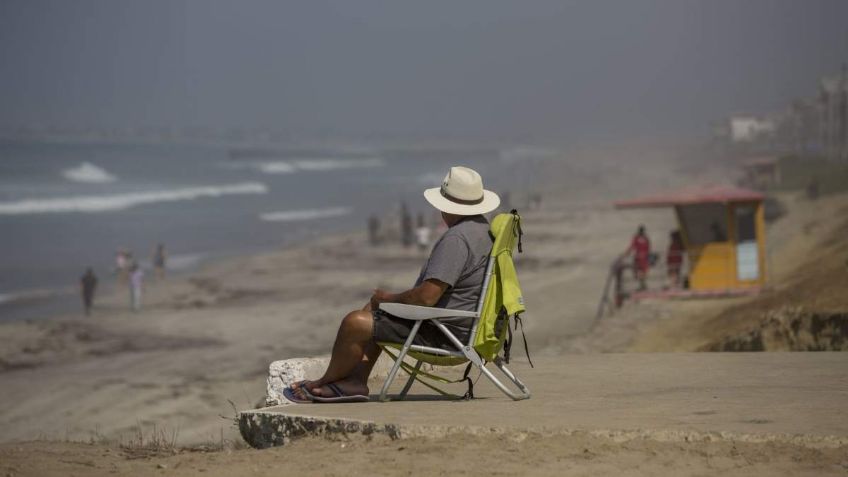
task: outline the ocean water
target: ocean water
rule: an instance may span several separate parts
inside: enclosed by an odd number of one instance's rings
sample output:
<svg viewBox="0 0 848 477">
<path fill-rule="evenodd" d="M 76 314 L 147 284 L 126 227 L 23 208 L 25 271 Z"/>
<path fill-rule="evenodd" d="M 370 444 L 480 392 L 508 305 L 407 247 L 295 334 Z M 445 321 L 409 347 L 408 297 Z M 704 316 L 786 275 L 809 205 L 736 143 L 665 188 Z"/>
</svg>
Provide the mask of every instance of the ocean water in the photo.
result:
<svg viewBox="0 0 848 477">
<path fill-rule="evenodd" d="M 421 195 L 424 188 L 438 186 L 450 165 L 464 164 L 479 170 L 487 180 L 487 188 L 496 190 L 508 181 L 516 156 L 494 149 L 301 148 L 265 150 L 236 150 L 222 146 L 109 144 L 0 143 L 0 319 L 35 315 L 48 311 L 55 312 L 75 298 L 78 280 L 86 266 L 92 266 L 103 284 L 112 280 L 115 252 L 120 246 L 132 250 L 143 266 L 148 265 L 154 248 L 159 241 L 166 245 L 171 270 L 189 269 L 208 259 L 276 248 L 322 234 L 363 227 L 369 214 L 390 214 L 403 199 L 414 213 L 432 211 Z"/>
</svg>

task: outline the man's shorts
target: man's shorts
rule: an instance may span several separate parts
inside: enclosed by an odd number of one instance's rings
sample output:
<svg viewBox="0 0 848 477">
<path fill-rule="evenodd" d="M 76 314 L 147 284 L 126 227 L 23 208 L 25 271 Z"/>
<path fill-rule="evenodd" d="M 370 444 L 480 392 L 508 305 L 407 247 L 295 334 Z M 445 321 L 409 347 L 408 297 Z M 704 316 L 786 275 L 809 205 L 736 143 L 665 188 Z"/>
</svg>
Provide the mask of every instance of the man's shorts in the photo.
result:
<svg viewBox="0 0 848 477">
<path fill-rule="evenodd" d="M 373 321 L 373 338 L 375 342 L 405 343 L 416 321 L 401 318 L 391 315 L 382 310 L 372 311 Z M 455 350 L 456 346 L 432 322 L 428 320 L 423 322 L 413 340 L 413 344 L 437 348 L 441 348 Z M 468 340 L 473 320 L 472 318 L 457 318 L 449 320 L 441 320 L 444 325 L 458 338 L 461 343 L 466 344 Z"/>
</svg>

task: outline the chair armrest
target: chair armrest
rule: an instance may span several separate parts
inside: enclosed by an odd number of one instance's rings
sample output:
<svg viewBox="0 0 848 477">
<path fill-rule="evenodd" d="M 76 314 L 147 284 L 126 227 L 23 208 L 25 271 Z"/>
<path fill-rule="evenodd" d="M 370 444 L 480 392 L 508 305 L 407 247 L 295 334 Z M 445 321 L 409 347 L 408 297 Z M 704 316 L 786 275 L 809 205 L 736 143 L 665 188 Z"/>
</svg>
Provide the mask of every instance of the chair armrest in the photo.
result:
<svg viewBox="0 0 848 477">
<path fill-rule="evenodd" d="M 442 308 L 421 306 L 412 305 L 397 303 L 381 303 L 378 308 L 399 318 L 414 320 L 426 320 L 440 318 L 476 317 L 479 315 L 475 312 L 460 310 L 454 310 Z"/>
</svg>

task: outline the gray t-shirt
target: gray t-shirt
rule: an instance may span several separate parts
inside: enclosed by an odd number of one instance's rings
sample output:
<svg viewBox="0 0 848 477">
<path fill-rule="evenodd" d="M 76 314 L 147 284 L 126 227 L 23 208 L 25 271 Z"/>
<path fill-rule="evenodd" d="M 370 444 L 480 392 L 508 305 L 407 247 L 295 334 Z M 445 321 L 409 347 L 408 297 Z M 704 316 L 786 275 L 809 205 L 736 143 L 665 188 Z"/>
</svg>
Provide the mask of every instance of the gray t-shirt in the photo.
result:
<svg viewBox="0 0 848 477">
<path fill-rule="evenodd" d="M 435 306 L 452 309 L 474 311 L 481 293 L 487 263 L 493 242 L 489 232 L 489 224 L 485 217 L 480 215 L 466 217 L 448 229 L 436 243 L 415 284 L 417 286 L 427 279 L 435 279 L 450 285 Z"/>
</svg>

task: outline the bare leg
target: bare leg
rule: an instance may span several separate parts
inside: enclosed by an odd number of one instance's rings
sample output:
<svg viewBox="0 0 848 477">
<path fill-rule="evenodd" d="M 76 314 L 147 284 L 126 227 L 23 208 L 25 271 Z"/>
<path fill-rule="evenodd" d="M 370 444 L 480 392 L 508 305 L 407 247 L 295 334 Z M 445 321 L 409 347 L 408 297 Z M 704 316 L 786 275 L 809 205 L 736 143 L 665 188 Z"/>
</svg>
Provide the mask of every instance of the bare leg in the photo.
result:
<svg viewBox="0 0 848 477">
<path fill-rule="evenodd" d="M 349 313 L 342 321 L 333 348 L 329 365 L 323 376 L 319 380 L 307 382 L 303 384 L 310 392 L 316 395 L 333 395 L 332 391 L 322 388 L 325 384 L 334 383 L 348 394 L 368 394 L 367 380 L 379 355 L 381 350 L 372 339 L 373 321 L 372 313 L 365 311 L 359 310 Z"/>
<path fill-rule="evenodd" d="M 354 369 L 349 378 L 354 381 L 367 386 L 367 381 L 376 362 L 382 350 L 372 339 L 369 343 L 365 350 L 363 358 L 360 362 Z"/>
</svg>

